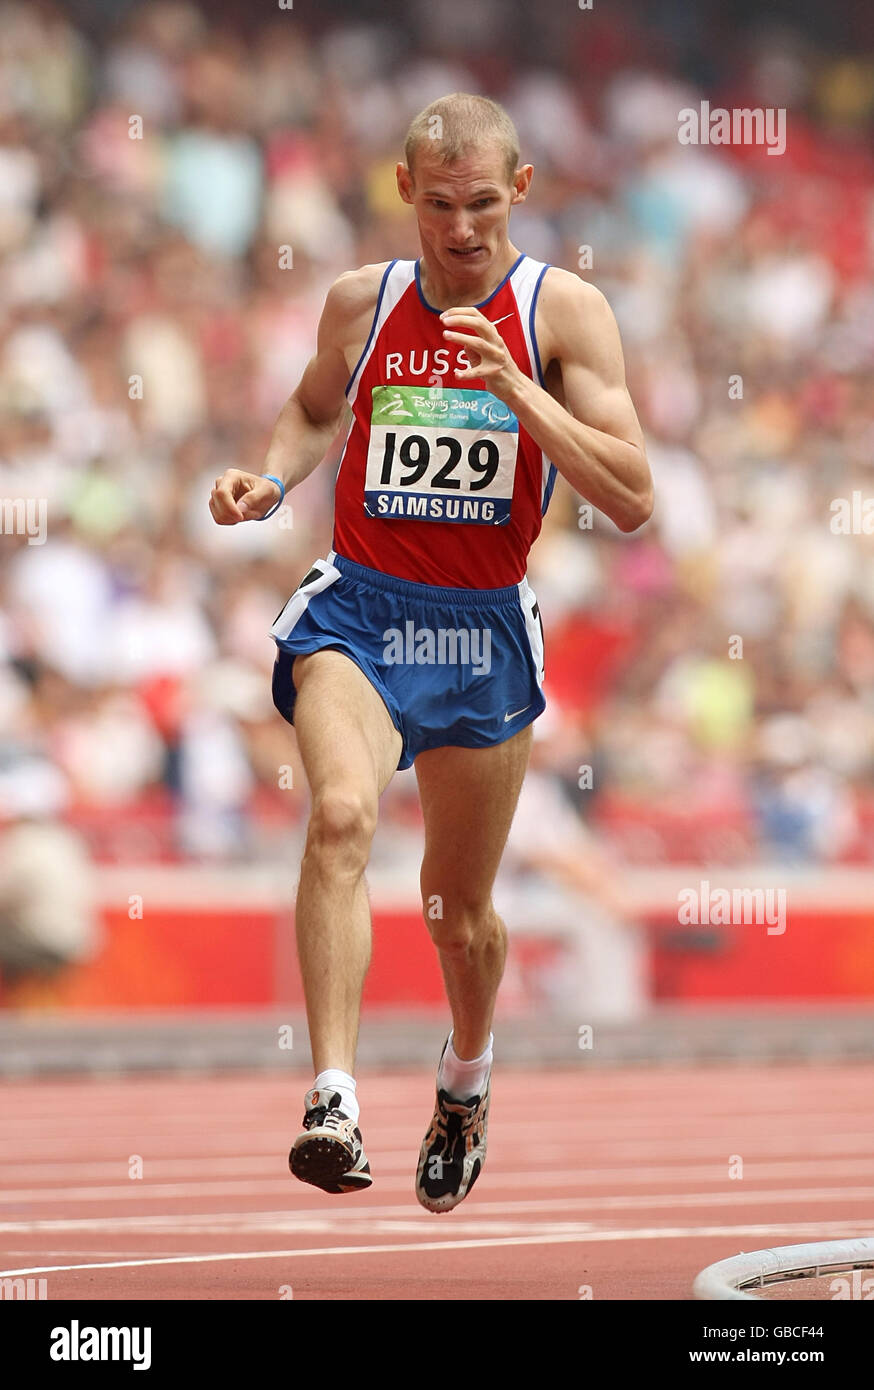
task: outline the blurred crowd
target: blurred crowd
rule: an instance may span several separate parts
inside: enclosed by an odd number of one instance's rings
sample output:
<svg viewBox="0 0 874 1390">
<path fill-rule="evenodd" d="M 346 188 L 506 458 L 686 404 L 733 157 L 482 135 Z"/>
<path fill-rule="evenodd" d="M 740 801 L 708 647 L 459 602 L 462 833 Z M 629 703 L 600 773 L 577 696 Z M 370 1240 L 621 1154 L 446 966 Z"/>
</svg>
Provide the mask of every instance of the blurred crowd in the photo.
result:
<svg viewBox="0 0 874 1390">
<path fill-rule="evenodd" d="M 216 528 L 206 504 L 214 481 L 229 465 L 259 472 L 274 419 L 310 356 L 326 288 L 344 268 L 418 253 L 414 220 L 393 186 L 407 122 L 433 97 L 457 90 L 489 93 L 509 109 L 535 172 L 531 199 L 511 217 L 511 237 L 522 250 L 593 280 L 606 294 L 622 329 L 630 388 L 644 428 L 656 487 L 656 512 L 643 530 L 625 537 L 560 483 L 529 569 L 545 620 L 551 720 L 543 761 L 569 804 L 628 860 L 767 858 L 804 862 L 874 858 L 870 780 L 874 750 L 874 541 L 835 526 L 834 502 L 874 490 L 874 162 L 868 152 L 874 112 L 874 32 L 834 46 L 787 27 L 730 28 L 717 6 L 520 4 L 491 0 L 418 3 L 222 6 L 167 2 L 57 5 L 0 3 L 0 500 L 0 825 L 34 817 L 40 800 L 22 764 L 53 767 L 50 813 L 82 828 L 99 859 L 135 854 L 231 859 L 268 855 L 306 809 L 292 733 L 271 706 L 272 622 L 314 557 L 328 551 L 335 453 L 266 524 Z M 787 151 L 679 144 L 677 112 L 706 98 L 713 106 L 786 107 Z M 414 773 L 397 777 L 385 800 L 389 825 L 415 827 Z M 12 499 L 45 499 L 46 544 L 9 522 Z"/>
</svg>

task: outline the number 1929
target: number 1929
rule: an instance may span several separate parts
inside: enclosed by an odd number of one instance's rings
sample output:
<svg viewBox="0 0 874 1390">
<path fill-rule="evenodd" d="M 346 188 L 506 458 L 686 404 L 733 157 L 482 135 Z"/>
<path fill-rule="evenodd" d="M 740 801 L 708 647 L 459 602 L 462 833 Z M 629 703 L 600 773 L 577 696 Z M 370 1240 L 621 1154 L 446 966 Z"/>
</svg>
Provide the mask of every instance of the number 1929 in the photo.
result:
<svg viewBox="0 0 874 1390">
<path fill-rule="evenodd" d="M 391 486 L 395 461 L 410 471 L 399 476 L 396 485 L 402 487 L 413 486 L 424 477 L 433 459 L 430 440 L 422 434 L 404 434 L 398 447 L 396 431 L 387 431 L 380 477 L 380 486 Z M 467 449 L 466 461 L 474 476 L 467 485 L 471 492 L 486 489 L 496 476 L 500 461 L 498 445 L 492 439 L 477 439 Z M 445 435 L 436 437 L 435 446 L 447 448 L 448 457 L 429 480 L 429 487 L 458 490 L 463 486 L 461 480 L 451 476 L 460 462 L 464 452 L 462 444 L 455 436 Z"/>
</svg>

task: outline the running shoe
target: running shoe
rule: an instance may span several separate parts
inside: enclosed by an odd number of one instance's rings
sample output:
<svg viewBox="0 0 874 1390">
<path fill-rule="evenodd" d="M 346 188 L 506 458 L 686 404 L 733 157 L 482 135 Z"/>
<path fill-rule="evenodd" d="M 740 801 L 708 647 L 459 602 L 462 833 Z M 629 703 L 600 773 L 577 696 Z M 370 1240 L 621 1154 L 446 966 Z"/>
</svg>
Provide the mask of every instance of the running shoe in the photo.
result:
<svg viewBox="0 0 874 1390">
<path fill-rule="evenodd" d="M 305 1114 L 302 1133 L 296 1138 L 289 1155 L 289 1168 L 294 1176 L 331 1194 L 342 1194 L 364 1190 L 373 1184 L 359 1128 L 341 1109 L 340 1093 L 313 1089 L 305 1095 Z"/>
<path fill-rule="evenodd" d="M 462 1100 L 438 1088 L 434 1115 L 420 1150 L 416 1178 L 416 1196 L 421 1205 L 430 1211 L 437 1213 L 451 1210 L 467 1196 L 481 1172 L 486 1156 L 488 1115 L 490 1098 L 490 1077 L 481 1095 Z"/>
</svg>

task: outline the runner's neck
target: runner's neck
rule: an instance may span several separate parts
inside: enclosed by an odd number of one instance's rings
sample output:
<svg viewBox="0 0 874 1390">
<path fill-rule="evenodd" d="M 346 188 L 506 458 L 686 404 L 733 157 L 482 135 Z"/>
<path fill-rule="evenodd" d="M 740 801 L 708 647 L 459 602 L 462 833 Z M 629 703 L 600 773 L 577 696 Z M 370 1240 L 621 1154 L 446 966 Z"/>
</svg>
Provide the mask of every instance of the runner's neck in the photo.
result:
<svg viewBox="0 0 874 1390">
<path fill-rule="evenodd" d="M 501 259 L 498 268 L 491 269 L 487 278 L 473 286 L 455 281 L 438 266 L 433 269 L 425 255 L 421 255 L 418 262 L 421 292 L 427 304 L 438 312 L 454 307 L 476 306 L 484 302 L 498 289 L 522 254 L 508 242 L 506 253 Z"/>
</svg>

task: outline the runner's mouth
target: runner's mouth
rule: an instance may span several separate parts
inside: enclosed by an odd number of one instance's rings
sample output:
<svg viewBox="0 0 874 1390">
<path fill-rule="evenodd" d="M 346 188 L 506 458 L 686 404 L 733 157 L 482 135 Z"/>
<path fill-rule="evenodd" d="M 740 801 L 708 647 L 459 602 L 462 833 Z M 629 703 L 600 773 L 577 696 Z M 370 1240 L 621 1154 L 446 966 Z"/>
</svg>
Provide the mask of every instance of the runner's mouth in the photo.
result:
<svg viewBox="0 0 874 1390">
<path fill-rule="evenodd" d="M 457 249 L 452 247 L 448 248 L 451 254 L 460 258 L 468 258 L 481 252 L 485 249 L 481 246 L 477 246 L 472 248 Z"/>
</svg>

